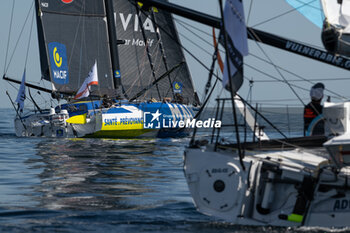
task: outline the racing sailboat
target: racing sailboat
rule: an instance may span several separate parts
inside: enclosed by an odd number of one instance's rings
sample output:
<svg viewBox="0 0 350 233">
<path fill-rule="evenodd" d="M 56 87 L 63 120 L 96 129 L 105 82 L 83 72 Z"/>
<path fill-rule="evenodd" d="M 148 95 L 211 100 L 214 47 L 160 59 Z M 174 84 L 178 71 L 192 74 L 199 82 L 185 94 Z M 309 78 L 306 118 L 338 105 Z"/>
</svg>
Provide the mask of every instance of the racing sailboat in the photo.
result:
<svg viewBox="0 0 350 233">
<path fill-rule="evenodd" d="M 194 118 L 192 108 L 200 104 L 195 91 L 171 14 L 155 8 L 148 11 L 141 11 L 142 3 L 125 0 L 61 0 L 57 1 L 35 0 L 36 19 L 42 79 L 51 83 L 52 89 L 47 89 L 28 83 L 23 85 L 50 93 L 52 98 L 67 102 L 46 110 L 39 107 L 32 98 L 35 105 L 35 113 L 24 114 L 18 111 L 15 121 L 16 136 L 71 137 L 104 137 L 115 138 L 183 136 L 188 134 L 187 130 L 171 126 L 163 127 L 162 123 Z M 96 80 L 92 83 L 87 82 L 91 75 L 92 67 L 96 68 L 95 74 Z M 5 73 L 3 77 L 6 81 L 21 82 L 8 77 Z"/>
<path fill-rule="evenodd" d="M 349 145 L 350 141 L 349 132 L 349 102 L 339 104 L 327 102 L 324 107 L 325 133 L 330 140 L 323 145 L 328 151 L 314 152 L 300 148 L 291 150 L 282 150 L 271 152 L 245 151 L 244 155 L 240 146 L 235 148 L 218 142 L 199 148 L 195 144 L 185 151 L 184 171 L 189 188 L 197 209 L 203 213 L 219 217 L 235 224 L 248 225 L 297 226 L 342 227 L 348 226 L 347 219 L 350 215 L 348 200 L 350 195 L 349 182 Z M 226 0 L 225 14 L 230 13 L 243 20 L 242 1 Z M 224 16 L 223 25 L 229 23 Z M 231 89 L 232 97 L 236 92 Z M 224 31 L 230 28 L 224 26 Z M 242 40 L 247 35 L 241 35 Z M 236 42 L 234 46 L 241 46 Z M 229 32 L 227 37 L 231 36 Z"/>
<path fill-rule="evenodd" d="M 276 151 L 244 151 L 244 145 L 233 147 L 226 143 L 219 140 L 219 131 L 215 136 L 211 143 L 200 141 L 192 140 L 190 146 L 185 150 L 184 161 L 184 171 L 188 186 L 196 207 L 202 213 L 220 218 L 238 225 L 291 226 L 347 227 L 350 214 L 349 208 L 350 188 L 349 184 L 350 114 L 350 102 L 336 103 L 326 102 L 324 108 L 325 134 L 329 139 L 324 145 L 325 149 L 319 148 L 311 151 L 298 147 L 294 149 L 280 149 Z M 244 50 L 235 46 L 241 46 L 247 35 L 236 33 L 245 31 L 238 28 L 245 27 L 242 0 L 226 0 L 225 12 L 221 9 L 223 20 L 188 9 L 183 9 L 179 6 L 172 4 L 164 4 L 157 0 L 145 0 L 141 1 L 157 7 L 161 7 L 177 14 L 220 29 L 227 55 L 226 60 L 229 88 L 232 103 L 235 103 L 234 97 L 241 84 L 240 80 L 234 80 L 240 76 L 238 72 L 243 72 L 240 66 L 243 60 Z M 248 38 L 272 45 L 279 48 L 347 69 L 344 62 L 349 60 L 345 57 L 339 56 L 267 33 L 247 27 Z M 230 61 L 234 67 L 231 74 L 230 67 Z M 226 31 L 233 27 L 236 31 Z M 236 139 L 239 145 L 239 134 Z M 339 58 L 343 62 L 335 62 Z M 232 16 L 224 15 L 228 13 Z"/>
</svg>

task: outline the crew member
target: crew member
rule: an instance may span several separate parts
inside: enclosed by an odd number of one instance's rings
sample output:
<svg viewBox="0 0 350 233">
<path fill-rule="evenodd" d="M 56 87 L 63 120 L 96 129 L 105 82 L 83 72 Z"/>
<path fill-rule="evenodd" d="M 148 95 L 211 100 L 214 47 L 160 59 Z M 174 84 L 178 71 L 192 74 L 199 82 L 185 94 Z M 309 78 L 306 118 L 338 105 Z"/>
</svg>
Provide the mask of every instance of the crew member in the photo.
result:
<svg viewBox="0 0 350 233">
<path fill-rule="evenodd" d="M 310 92 L 311 102 L 307 104 L 304 108 L 304 135 L 305 137 L 307 131 L 310 124 L 313 120 L 315 118 L 319 115 L 322 114 L 323 108 L 322 104 L 321 103 L 323 96 L 323 92 L 325 88 L 324 84 L 322 83 L 317 83 L 311 88 Z M 323 120 L 314 127 L 312 134 L 313 135 L 323 135 L 324 133 L 324 124 Z"/>
<path fill-rule="evenodd" d="M 111 99 L 105 94 L 103 97 L 101 107 L 104 108 L 110 108 L 115 102 Z"/>
</svg>

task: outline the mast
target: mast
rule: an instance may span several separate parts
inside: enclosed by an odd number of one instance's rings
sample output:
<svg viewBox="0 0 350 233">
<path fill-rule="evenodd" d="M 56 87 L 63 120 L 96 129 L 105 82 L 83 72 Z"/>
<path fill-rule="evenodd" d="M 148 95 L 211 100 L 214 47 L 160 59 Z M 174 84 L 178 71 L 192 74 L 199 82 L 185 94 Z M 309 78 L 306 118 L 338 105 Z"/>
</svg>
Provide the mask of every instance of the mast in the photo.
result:
<svg viewBox="0 0 350 233">
<path fill-rule="evenodd" d="M 113 0 L 105 0 L 106 15 L 108 28 L 108 32 L 110 48 L 112 67 L 113 75 L 114 79 L 113 80 L 113 84 L 115 89 L 118 89 L 119 86 L 121 86 L 121 77 L 119 60 L 118 51 L 118 44 L 116 28 L 114 16 Z"/>
</svg>

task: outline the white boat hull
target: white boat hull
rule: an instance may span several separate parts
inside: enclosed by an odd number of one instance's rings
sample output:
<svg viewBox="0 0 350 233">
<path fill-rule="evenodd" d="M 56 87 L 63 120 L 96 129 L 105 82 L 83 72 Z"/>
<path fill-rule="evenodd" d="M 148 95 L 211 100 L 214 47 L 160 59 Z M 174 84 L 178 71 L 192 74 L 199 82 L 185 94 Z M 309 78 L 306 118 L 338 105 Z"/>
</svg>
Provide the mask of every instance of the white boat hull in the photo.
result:
<svg viewBox="0 0 350 233">
<path fill-rule="evenodd" d="M 258 154 L 253 152 L 247 155 L 243 160 L 245 171 L 241 165 L 237 154 L 231 150 L 216 150 L 208 146 L 206 150 L 200 149 L 187 149 L 185 153 L 185 160 L 184 169 L 187 182 L 196 207 L 201 212 L 205 214 L 218 217 L 235 224 L 244 225 L 300 226 L 339 227 L 349 226 L 348 220 L 350 216 L 350 191 L 348 177 L 349 171 L 343 169 L 338 175 L 333 168 L 329 167 L 328 160 L 324 157 L 297 150 Z"/>
<path fill-rule="evenodd" d="M 67 119 L 69 118 L 68 114 L 56 114 L 42 113 L 33 114 L 22 118 L 16 118 L 14 119 L 16 136 L 21 137 L 59 137 L 64 138 L 83 137 L 86 135 L 93 133 L 98 129 L 97 123 L 95 116 L 90 119 L 86 124 L 73 124 L 67 123 Z"/>
<path fill-rule="evenodd" d="M 116 105 L 109 108 L 105 108 L 89 109 L 84 112 L 69 112 L 65 109 L 57 114 L 53 108 L 50 112 L 44 113 L 36 113 L 23 117 L 15 119 L 15 125 L 16 135 L 20 137 L 62 137 L 66 138 L 83 137 L 106 138 L 144 138 L 167 137 L 181 137 L 189 135 L 191 129 L 167 126 L 168 122 L 192 120 L 194 115 L 190 107 L 178 104 L 158 103 L 142 103 L 140 104 L 126 104 Z M 164 120 L 162 122 L 158 121 L 160 127 L 152 122 L 153 127 L 149 127 L 145 122 L 145 116 L 148 115 L 148 120 L 152 119 L 152 114 L 159 109 L 159 118 Z M 74 107 L 75 111 L 79 111 L 82 106 L 86 108 L 83 102 L 76 105 L 66 105 L 68 109 Z M 160 126 L 164 123 L 164 129 Z"/>
</svg>

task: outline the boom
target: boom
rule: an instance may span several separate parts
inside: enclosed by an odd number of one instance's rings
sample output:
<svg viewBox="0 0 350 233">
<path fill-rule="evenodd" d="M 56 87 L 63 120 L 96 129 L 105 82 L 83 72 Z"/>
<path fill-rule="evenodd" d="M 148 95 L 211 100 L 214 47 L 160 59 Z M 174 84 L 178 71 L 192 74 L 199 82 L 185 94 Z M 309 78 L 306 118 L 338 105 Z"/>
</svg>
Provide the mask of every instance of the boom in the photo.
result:
<svg viewBox="0 0 350 233">
<path fill-rule="evenodd" d="M 248 27 L 247 28 L 248 34 L 248 38 L 277 48 L 281 49 L 325 63 L 331 65 L 338 67 L 343 69 L 350 70 L 350 59 L 343 56 L 338 55 L 310 46 L 291 40 L 272 34 Z M 143 8 L 148 8 L 152 6 L 159 8 L 180 16 L 202 23 L 206 25 L 221 29 L 221 19 L 210 15 L 187 8 L 171 3 L 160 0 L 137 0 L 140 2 L 144 3 Z"/>
</svg>

